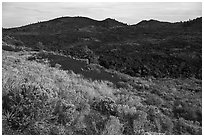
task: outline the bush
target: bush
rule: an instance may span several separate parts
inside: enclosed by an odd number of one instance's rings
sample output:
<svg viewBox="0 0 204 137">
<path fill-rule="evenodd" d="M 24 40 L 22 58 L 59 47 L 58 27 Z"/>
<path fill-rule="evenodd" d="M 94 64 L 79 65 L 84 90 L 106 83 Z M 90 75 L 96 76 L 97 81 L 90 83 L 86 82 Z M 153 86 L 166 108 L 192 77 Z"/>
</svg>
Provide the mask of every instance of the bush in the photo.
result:
<svg viewBox="0 0 204 137">
<path fill-rule="evenodd" d="M 191 135 L 189 134 L 194 135 L 202 135 L 202 128 L 198 126 L 200 125 L 197 123 L 191 122 L 193 121 L 188 121 L 182 118 L 179 118 L 179 119 L 175 121 L 175 125 L 174 129 L 176 132 L 176 134 Z"/>
<path fill-rule="evenodd" d="M 123 127 L 118 118 L 113 116 L 110 116 L 109 122 L 108 120 L 105 126 L 104 130 L 102 134 L 105 135 L 122 135 L 123 131 Z"/>
<path fill-rule="evenodd" d="M 20 131 L 25 129 L 28 125 L 32 124 L 35 120 L 39 119 L 41 114 L 38 113 L 42 111 L 43 111 L 47 101 L 48 97 L 47 93 L 42 91 L 38 85 L 36 84 L 30 84 L 24 83 L 26 84 L 19 85 L 19 87 L 15 87 L 12 89 L 8 89 L 8 91 L 3 91 L 4 93 L 2 97 L 3 106 L 2 104 L 4 115 L 6 115 L 7 120 L 9 124 L 13 129 L 20 130 Z"/>
<path fill-rule="evenodd" d="M 96 110 L 105 115 L 110 115 L 117 116 L 117 112 L 116 107 L 117 107 L 114 101 L 110 98 L 101 98 L 103 99 L 93 101 L 92 107 L 95 111 Z"/>
<path fill-rule="evenodd" d="M 153 94 L 148 94 L 146 100 L 144 102 L 148 105 L 153 105 L 159 107 L 163 105 L 164 103 L 163 99 L 157 95 Z"/>
<path fill-rule="evenodd" d="M 182 117 L 187 120 L 198 121 L 200 123 L 202 123 L 202 110 L 201 108 L 197 108 L 196 106 L 196 108 L 192 106 L 187 102 L 183 101 L 176 101 L 174 104 L 173 112 L 174 116 L 178 118 Z"/>
<path fill-rule="evenodd" d="M 172 134 L 174 124 L 173 126 L 173 123 L 170 118 L 161 113 L 161 112 L 157 107 L 153 106 L 149 106 L 148 111 L 148 121 L 149 119 L 152 124 L 153 122 L 154 127 L 152 128 L 154 132 L 160 133 L 171 134 Z"/>
</svg>

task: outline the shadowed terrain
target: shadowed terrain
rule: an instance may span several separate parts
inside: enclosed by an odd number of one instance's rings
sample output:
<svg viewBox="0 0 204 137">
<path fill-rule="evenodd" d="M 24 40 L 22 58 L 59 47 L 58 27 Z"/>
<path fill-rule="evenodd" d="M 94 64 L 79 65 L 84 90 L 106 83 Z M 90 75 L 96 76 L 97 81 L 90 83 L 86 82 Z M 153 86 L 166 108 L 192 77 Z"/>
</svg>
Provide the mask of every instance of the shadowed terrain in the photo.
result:
<svg viewBox="0 0 204 137">
<path fill-rule="evenodd" d="M 23 44 L 36 50 L 42 49 L 60 52 L 66 55 L 70 55 L 79 58 L 84 58 L 88 59 L 93 63 L 99 64 L 109 69 L 113 69 L 132 76 L 140 76 L 144 77 L 146 76 L 179 78 L 180 77 L 195 77 L 201 79 L 202 36 L 202 17 L 184 22 L 171 23 L 156 21 L 157 20 L 142 21 L 134 25 L 127 25 L 112 19 L 108 19 L 101 21 L 97 21 L 89 18 L 81 17 L 63 17 L 47 21 L 33 24 L 17 28 L 3 29 L 3 34 L 4 36 L 8 35 L 15 38 L 21 42 L 17 44 L 25 43 Z"/>
</svg>

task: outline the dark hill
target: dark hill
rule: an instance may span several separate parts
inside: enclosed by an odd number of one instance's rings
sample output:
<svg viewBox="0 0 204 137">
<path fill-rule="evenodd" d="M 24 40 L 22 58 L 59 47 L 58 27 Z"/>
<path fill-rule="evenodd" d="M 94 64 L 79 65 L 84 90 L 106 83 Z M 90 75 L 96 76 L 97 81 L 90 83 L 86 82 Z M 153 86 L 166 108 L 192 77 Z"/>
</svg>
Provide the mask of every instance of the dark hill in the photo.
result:
<svg viewBox="0 0 204 137">
<path fill-rule="evenodd" d="M 107 28 L 117 26 L 125 26 L 125 24 L 117 21 L 113 19 L 108 18 L 102 21 L 99 21 L 95 20 L 85 17 L 60 17 L 62 18 L 58 18 L 47 21 L 41 22 L 36 23 L 20 27 L 16 28 L 5 29 L 5 30 L 13 32 L 30 32 L 30 31 L 34 32 L 51 33 L 55 33 L 61 31 L 61 32 L 65 31 L 72 30 L 72 31 L 77 30 L 80 28 L 91 26 L 98 27 L 103 27 Z"/>
<path fill-rule="evenodd" d="M 184 28 L 188 28 L 193 31 L 197 30 L 198 31 L 202 31 L 202 17 L 201 17 L 191 20 L 183 22 L 182 25 Z"/>
<path fill-rule="evenodd" d="M 135 25 L 132 26 L 137 26 L 145 28 L 147 27 L 148 28 L 152 27 L 156 28 L 161 27 L 167 27 L 172 26 L 173 23 L 165 22 L 158 21 L 156 20 L 151 19 L 149 20 L 144 20 Z"/>
<path fill-rule="evenodd" d="M 100 22 L 104 25 L 101 26 L 106 27 L 120 27 L 125 26 L 127 25 L 114 19 L 108 18 Z"/>
<path fill-rule="evenodd" d="M 92 41 L 106 40 L 106 36 L 110 35 L 109 33 L 108 35 L 110 28 L 112 28 L 122 26 L 128 26 L 125 24 L 109 18 L 101 21 L 94 20 L 86 17 L 60 17 L 62 18 L 58 18 L 47 21 L 41 22 L 36 23 L 16 28 L 4 29 L 3 28 L 3 33 L 6 35 L 10 35 L 15 36 L 15 38 L 22 40 L 26 45 L 30 45 L 31 47 L 36 48 L 38 42 L 42 42 L 47 50 L 51 49 L 51 50 L 55 49 L 59 50 L 62 47 L 66 48 L 70 46 L 70 44 L 87 41 Z"/>
<path fill-rule="evenodd" d="M 142 21 L 135 25 L 127 25 L 118 21 L 109 18 L 101 21 L 94 20 L 86 17 L 63 17 L 60 18 L 28 25 L 17 28 L 3 29 L 3 37 L 9 35 L 25 45 L 37 50 L 41 49 L 55 51 L 80 58 L 88 58 L 91 62 L 99 64 L 107 68 L 114 69 L 132 76 L 137 76 L 172 77 L 192 77 L 201 78 L 202 67 L 202 17 L 196 19 L 183 22 L 179 22 L 173 23 L 157 21 L 157 20 Z"/>
</svg>

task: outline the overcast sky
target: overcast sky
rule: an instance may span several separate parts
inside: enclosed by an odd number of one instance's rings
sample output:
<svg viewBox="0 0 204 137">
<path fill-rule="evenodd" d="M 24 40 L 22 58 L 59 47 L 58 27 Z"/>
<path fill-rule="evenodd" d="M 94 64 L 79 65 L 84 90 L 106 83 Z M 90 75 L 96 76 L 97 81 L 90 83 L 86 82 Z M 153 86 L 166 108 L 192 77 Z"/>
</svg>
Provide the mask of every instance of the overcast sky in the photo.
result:
<svg viewBox="0 0 204 137">
<path fill-rule="evenodd" d="M 162 21 L 167 21 L 172 22 L 183 21 L 196 18 L 202 16 L 202 3 L 192 3 L 187 2 L 179 3 L 173 2 L 175 3 L 166 3 L 168 2 L 163 3 L 159 3 L 153 2 L 154 3 L 146 2 L 142 3 L 137 2 L 133 2 L 125 3 L 119 2 L 95 3 L 91 2 L 81 3 L 77 2 L 77 3 L 72 2 L 72 3 L 68 2 L 64 3 L 43 3 L 39 2 L 33 3 L 29 2 L 27 3 L 17 2 L 19 3 L 9 2 L 3 2 L 2 7 L 2 23 L 3 27 L 14 27 L 19 26 L 26 25 L 30 23 L 35 23 L 35 22 L 48 20 L 63 16 L 84 16 L 89 17 L 93 19 L 100 20 L 107 18 L 113 18 L 119 21 L 129 24 L 135 24 L 143 20 L 154 19 Z"/>
</svg>

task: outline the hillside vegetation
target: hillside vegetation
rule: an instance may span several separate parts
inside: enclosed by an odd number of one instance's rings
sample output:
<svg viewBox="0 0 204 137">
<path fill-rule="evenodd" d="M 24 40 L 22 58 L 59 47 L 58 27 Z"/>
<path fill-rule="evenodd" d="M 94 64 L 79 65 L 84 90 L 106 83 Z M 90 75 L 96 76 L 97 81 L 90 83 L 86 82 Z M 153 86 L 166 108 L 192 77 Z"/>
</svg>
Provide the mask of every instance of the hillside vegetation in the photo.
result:
<svg viewBox="0 0 204 137">
<path fill-rule="evenodd" d="M 2 133 L 8 135 L 13 134 L 28 135 L 32 134 L 41 135 L 100 135 L 122 135 L 120 134 L 131 135 L 186 134 L 202 134 L 202 80 L 193 78 L 179 79 L 146 77 L 147 78 L 133 77 L 114 71 L 115 75 L 120 76 L 120 81 L 115 81 L 110 79 L 102 80 L 97 76 L 93 81 L 91 77 L 84 77 L 82 70 L 75 74 L 72 70 L 68 70 L 69 67 L 63 67 L 63 63 L 56 58 L 62 58 L 62 54 L 44 51 L 32 51 L 27 45 L 21 46 L 15 44 L 20 42 L 12 37 L 6 36 L 3 42 L 2 61 Z M 109 69 L 109 73 L 102 67 L 103 71 L 97 71 L 97 67 L 92 67 L 93 72 L 109 75 L 114 74 Z M 66 65 L 76 64 L 77 60 L 72 60 L 71 64 L 67 63 Z"/>
<path fill-rule="evenodd" d="M 145 20 L 133 25 L 128 25 L 110 18 L 100 21 L 95 20 L 83 17 L 63 17 L 43 22 L 40 22 L 16 28 L 4 29 L 2 31 L 2 124 L 2 134 L 7 135 L 13 134 L 18 135 L 202 135 L 202 18 L 181 22 L 172 23 L 153 20 Z"/>
</svg>

